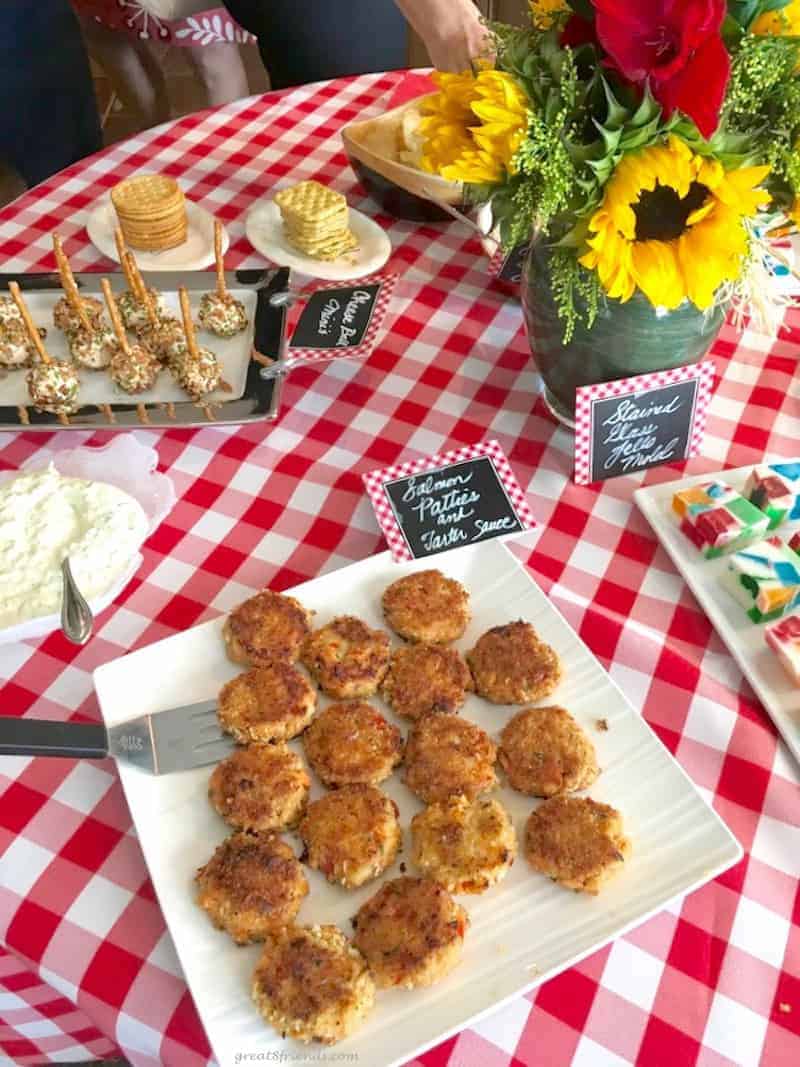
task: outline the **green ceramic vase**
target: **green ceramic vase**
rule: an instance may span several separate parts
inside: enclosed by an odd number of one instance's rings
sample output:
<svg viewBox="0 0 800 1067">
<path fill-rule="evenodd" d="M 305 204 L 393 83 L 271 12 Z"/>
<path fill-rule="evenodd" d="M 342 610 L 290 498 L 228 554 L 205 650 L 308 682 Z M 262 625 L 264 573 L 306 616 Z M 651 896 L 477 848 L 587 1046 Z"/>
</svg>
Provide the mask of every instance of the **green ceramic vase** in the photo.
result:
<svg viewBox="0 0 800 1067">
<path fill-rule="evenodd" d="M 575 389 L 579 387 L 695 363 L 703 358 L 719 334 L 726 314 L 720 307 L 704 314 L 688 301 L 673 311 L 658 310 L 638 291 L 628 303 L 604 298 L 594 325 L 590 330 L 578 322 L 573 338 L 566 346 L 562 342 L 564 325 L 558 314 L 550 286 L 549 250 L 543 242 L 532 244 L 525 263 L 521 283 L 521 293 L 526 329 L 533 358 L 544 383 L 546 401 L 553 414 L 566 425 L 574 425 Z"/>
</svg>

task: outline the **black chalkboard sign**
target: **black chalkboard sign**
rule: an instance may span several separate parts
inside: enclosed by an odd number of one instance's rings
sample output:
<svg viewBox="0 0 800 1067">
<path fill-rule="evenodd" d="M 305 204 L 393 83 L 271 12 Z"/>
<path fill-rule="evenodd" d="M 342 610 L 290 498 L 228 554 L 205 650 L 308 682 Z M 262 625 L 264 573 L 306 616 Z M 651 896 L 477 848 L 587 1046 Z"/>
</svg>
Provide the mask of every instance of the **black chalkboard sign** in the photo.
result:
<svg viewBox="0 0 800 1067">
<path fill-rule="evenodd" d="M 488 456 L 483 456 L 386 482 L 383 486 L 395 519 L 411 555 L 416 559 L 492 538 L 520 532 L 528 528 L 518 515 L 492 459 Z"/>
<path fill-rule="evenodd" d="M 289 346 L 290 350 L 301 349 L 312 352 L 349 349 L 359 346 L 364 340 L 373 317 L 383 282 L 375 282 L 361 285 L 351 285 L 317 291 L 309 299 L 297 323 Z"/>
<path fill-rule="evenodd" d="M 594 399 L 591 403 L 590 455 L 591 481 L 602 480 L 686 458 L 692 442 L 700 381 L 697 377 L 640 393 Z"/>
<path fill-rule="evenodd" d="M 522 277 L 523 267 L 529 248 L 529 244 L 523 244 L 513 248 L 505 257 L 496 276 L 498 280 L 515 284 L 519 283 Z"/>
</svg>

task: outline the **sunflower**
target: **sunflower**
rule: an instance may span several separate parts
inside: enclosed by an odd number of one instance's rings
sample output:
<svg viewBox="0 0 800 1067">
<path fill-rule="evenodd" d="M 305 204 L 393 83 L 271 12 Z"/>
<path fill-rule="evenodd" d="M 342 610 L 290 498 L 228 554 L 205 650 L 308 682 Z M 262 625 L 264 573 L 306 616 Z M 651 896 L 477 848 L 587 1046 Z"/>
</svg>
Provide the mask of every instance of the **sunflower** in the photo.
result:
<svg viewBox="0 0 800 1067">
<path fill-rule="evenodd" d="M 790 0 L 788 5 L 778 10 L 766 11 L 755 19 L 750 28 L 750 32 L 759 36 L 785 36 L 800 37 L 800 0 Z M 800 73 L 800 56 L 794 71 Z"/>
<path fill-rule="evenodd" d="M 769 195 L 757 186 L 767 177 L 770 167 L 752 167 L 726 171 L 718 161 L 693 154 L 685 142 L 671 134 L 666 143 L 628 154 L 621 161 L 606 185 L 603 202 L 589 222 L 589 250 L 579 260 L 588 269 L 597 270 L 601 284 L 609 296 L 627 302 L 639 288 L 654 306 L 675 309 L 687 298 L 700 309 L 709 308 L 721 283 L 738 279 L 750 244 L 744 221 L 769 201 Z"/>
<path fill-rule="evenodd" d="M 483 68 L 476 73 L 452 74 L 434 73 L 433 78 L 440 92 L 423 102 L 420 129 L 423 136 L 422 165 L 425 170 L 440 174 L 448 180 L 477 184 L 493 184 L 503 181 L 505 175 L 515 173 L 514 156 L 525 134 L 528 124 L 527 97 L 515 80 L 505 72 Z"/>
<path fill-rule="evenodd" d="M 531 20 L 536 29 L 543 30 L 549 29 L 560 15 L 570 10 L 568 3 L 564 0 L 529 0 L 529 5 Z"/>
</svg>

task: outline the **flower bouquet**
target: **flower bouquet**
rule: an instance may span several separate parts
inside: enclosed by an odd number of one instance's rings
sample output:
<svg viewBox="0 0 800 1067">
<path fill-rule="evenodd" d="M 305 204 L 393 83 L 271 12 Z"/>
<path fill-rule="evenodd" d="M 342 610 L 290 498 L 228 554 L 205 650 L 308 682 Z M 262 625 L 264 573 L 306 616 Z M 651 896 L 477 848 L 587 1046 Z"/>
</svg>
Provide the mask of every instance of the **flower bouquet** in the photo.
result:
<svg viewBox="0 0 800 1067">
<path fill-rule="evenodd" d="M 800 0 L 531 0 L 530 24 L 522 28 L 490 23 L 495 58 L 463 74 L 435 74 L 438 92 L 423 102 L 422 168 L 463 183 L 472 203 L 490 201 L 504 249 L 532 241 L 522 295 L 533 350 L 548 385 L 542 360 L 559 363 L 557 348 L 579 345 L 585 381 L 600 381 L 660 366 L 639 366 L 635 355 L 648 347 L 661 353 L 660 367 L 703 357 L 730 307 L 753 312 L 776 329 L 783 310 L 776 314 L 765 268 L 765 234 L 800 220 Z M 591 366 L 598 344 L 614 348 L 618 358 L 611 365 Z M 560 395 L 562 407 L 570 408 L 576 382 L 568 374 Z"/>
</svg>

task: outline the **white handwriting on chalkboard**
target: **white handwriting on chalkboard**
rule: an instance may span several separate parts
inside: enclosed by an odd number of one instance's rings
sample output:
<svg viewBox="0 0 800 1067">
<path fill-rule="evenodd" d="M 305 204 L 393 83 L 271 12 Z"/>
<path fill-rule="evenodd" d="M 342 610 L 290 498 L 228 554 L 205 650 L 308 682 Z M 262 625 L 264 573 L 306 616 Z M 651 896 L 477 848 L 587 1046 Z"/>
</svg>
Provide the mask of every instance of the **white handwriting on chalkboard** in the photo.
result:
<svg viewBox="0 0 800 1067">
<path fill-rule="evenodd" d="M 474 515 L 474 509 L 469 506 L 480 501 L 480 493 L 465 487 L 472 480 L 472 472 L 466 475 L 455 475 L 438 479 L 431 475 L 419 480 L 415 477 L 410 478 L 402 499 L 404 503 L 411 504 L 411 510 L 416 512 L 420 524 L 432 518 L 438 526 L 449 526 L 463 522 Z"/>
<path fill-rule="evenodd" d="M 497 534 L 505 530 L 513 530 L 517 529 L 517 523 L 509 516 L 505 516 L 494 520 L 486 520 L 476 519 L 475 524 L 476 531 L 471 540 L 475 541 L 488 534 Z"/>
<path fill-rule="evenodd" d="M 368 303 L 372 300 L 372 294 L 364 290 L 356 290 L 348 300 L 342 315 L 342 321 L 336 347 L 347 347 L 358 333 L 358 329 L 351 326 L 360 305 Z"/>
<path fill-rule="evenodd" d="M 611 445 L 602 468 L 609 470 L 620 466 L 623 472 L 667 461 L 674 456 L 680 437 L 676 437 L 664 444 L 658 445 L 658 416 L 675 414 L 682 405 L 681 398 L 676 394 L 666 403 L 641 406 L 636 400 L 624 399 L 602 423 L 603 427 L 610 427 L 609 433 L 600 441 L 603 446 Z"/>
<path fill-rule="evenodd" d="M 421 536 L 421 540 L 426 552 L 434 552 L 453 547 L 466 541 L 467 537 L 466 533 L 460 528 L 454 527 L 442 534 L 434 530 L 428 530 L 423 532 Z"/>
<path fill-rule="evenodd" d="M 640 407 L 636 400 L 625 399 L 621 401 L 612 414 L 602 422 L 604 426 L 611 426 L 665 414 L 673 414 L 678 411 L 681 406 L 681 399 L 676 393 L 667 404 L 651 404 L 645 407 Z"/>
<path fill-rule="evenodd" d="M 340 302 L 335 298 L 330 298 L 323 307 L 320 316 L 318 331 L 320 335 L 326 336 L 330 333 L 331 319 L 341 306 Z"/>
</svg>

